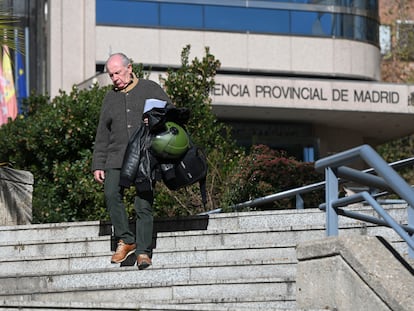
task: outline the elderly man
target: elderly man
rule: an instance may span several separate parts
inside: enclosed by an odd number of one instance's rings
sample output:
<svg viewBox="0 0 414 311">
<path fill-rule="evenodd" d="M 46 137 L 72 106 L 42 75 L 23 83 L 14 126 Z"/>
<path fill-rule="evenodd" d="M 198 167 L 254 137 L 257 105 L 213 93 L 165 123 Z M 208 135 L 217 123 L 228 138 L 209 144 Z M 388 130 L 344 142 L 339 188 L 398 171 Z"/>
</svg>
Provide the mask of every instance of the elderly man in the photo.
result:
<svg viewBox="0 0 414 311">
<path fill-rule="evenodd" d="M 157 99 L 171 103 L 170 99 L 158 84 L 150 80 L 138 79 L 132 71 L 132 65 L 130 59 L 122 53 L 117 53 L 110 56 L 106 63 L 106 69 L 113 83 L 113 87 L 106 95 L 103 101 L 96 135 L 93 155 L 92 170 L 96 181 L 104 185 L 105 202 L 113 225 L 115 238 L 119 241 L 116 250 L 111 259 L 111 263 L 121 263 L 131 254 L 135 252 L 137 256 L 137 265 L 139 269 L 144 269 L 150 266 L 152 254 L 151 250 L 153 227 L 153 216 L 152 212 L 153 196 L 153 190 L 144 190 L 136 188 L 136 195 L 134 203 L 137 218 L 135 235 L 130 231 L 127 213 L 123 201 L 122 189 L 119 184 L 120 180 L 120 170 L 122 166 L 124 154 L 130 137 L 141 126 L 144 106 L 147 99 Z"/>
</svg>

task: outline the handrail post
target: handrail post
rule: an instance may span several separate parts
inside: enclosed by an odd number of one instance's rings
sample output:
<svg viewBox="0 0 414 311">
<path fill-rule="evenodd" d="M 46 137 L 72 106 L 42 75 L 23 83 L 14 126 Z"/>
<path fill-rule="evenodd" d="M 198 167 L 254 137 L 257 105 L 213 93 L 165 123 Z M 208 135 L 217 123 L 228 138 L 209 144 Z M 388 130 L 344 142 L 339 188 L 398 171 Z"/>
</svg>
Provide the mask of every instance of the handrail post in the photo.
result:
<svg viewBox="0 0 414 311">
<path fill-rule="evenodd" d="M 301 195 L 300 194 L 296 194 L 295 199 L 296 197 L 296 209 L 304 209 L 304 201 Z"/>
<path fill-rule="evenodd" d="M 338 199 L 338 193 L 339 195 L 338 186 L 338 179 L 331 167 L 325 168 L 326 188 L 326 194 L 325 192 L 326 200 L 326 232 L 327 236 L 338 236 L 338 215 L 336 210 L 333 206 L 333 202 Z"/>
<path fill-rule="evenodd" d="M 407 214 L 408 222 L 408 226 L 410 227 L 414 227 L 414 207 L 410 205 L 408 205 L 407 210 L 408 216 Z M 414 249 L 408 247 L 408 252 L 409 258 L 410 258 L 414 259 Z M 414 235 L 412 234 L 410 236 L 414 241 Z"/>
</svg>

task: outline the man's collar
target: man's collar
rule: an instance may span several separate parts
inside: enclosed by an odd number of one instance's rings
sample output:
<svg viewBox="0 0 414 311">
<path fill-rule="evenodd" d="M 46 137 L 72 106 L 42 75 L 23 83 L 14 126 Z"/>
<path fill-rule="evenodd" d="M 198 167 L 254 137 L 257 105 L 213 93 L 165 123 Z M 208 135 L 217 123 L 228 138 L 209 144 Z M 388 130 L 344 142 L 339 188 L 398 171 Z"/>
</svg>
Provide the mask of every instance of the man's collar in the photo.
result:
<svg viewBox="0 0 414 311">
<path fill-rule="evenodd" d="M 131 80 L 129 82 L 127 86 L 122 89 L 121 89 L 114 87 L 115 92 L 116 91 L 119 91 L 125 93 L 129 92 L 130 91 L 137 85 L 139 80 L 136 76 L 135 73 L 131 73 Z"/>
</svg>

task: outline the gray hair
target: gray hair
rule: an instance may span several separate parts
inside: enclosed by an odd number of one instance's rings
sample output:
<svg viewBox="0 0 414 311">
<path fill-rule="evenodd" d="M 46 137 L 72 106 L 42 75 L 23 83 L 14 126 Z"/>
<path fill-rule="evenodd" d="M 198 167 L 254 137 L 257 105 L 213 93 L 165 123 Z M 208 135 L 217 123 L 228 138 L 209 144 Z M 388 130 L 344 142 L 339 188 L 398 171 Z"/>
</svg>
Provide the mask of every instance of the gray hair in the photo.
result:
<svg viewBox="0 0 414 311">
<path fill-rule="evenodd" d="M 126 67 L 133 62 L 132 61 L 132 60 L 125 55 L 124 53 L 119 52 L 117 53 L 111 54 L 105 64 L 105 69 L 107 69 L 107 65 L 109 61 L 113 56 L 117 56 L 121 57 L 122 64 Z"/>
</svg>

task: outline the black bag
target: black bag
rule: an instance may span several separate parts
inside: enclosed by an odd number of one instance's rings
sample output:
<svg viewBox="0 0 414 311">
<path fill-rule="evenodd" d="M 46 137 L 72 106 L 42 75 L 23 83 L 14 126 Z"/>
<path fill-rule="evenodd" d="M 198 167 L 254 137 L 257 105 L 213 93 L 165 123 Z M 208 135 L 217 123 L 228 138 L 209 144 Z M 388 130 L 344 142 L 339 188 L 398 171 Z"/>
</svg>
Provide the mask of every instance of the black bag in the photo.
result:
<svg viewBox="0 0 414 311">
<path fill-rule="evenodd" d="M 196 146 L 191 146 L 190 148 L 180 160 L 175 163 L 160 164 L 163 182 L 171 190 L 176 190 L 193 184 L 199 182 L 203 205 L 205 205 L 207 201 L 206 194 L 206 179 L 208 168 L 206 157 L 203 151 Z"/>
</svg>

